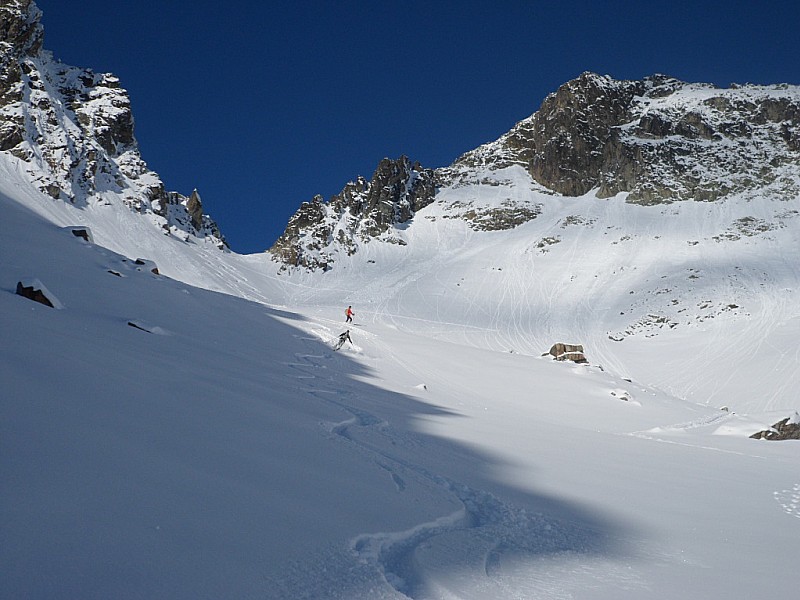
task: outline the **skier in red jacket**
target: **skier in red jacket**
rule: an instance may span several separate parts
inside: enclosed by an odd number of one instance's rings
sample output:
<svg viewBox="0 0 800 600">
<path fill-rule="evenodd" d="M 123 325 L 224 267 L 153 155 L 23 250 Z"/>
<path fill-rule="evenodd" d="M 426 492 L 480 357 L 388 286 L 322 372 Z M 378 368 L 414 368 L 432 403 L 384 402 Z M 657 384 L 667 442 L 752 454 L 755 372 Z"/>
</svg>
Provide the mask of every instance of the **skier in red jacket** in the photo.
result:
<svg viewBox="0 0 800 600">
<path fill-rule="evenodd" d="M 353 320 L 354 313 L 351 306 L 348 306 L 348 307 L 345 312 L 346 316 L 346 322 L 350 324 Z"/>
</svg>

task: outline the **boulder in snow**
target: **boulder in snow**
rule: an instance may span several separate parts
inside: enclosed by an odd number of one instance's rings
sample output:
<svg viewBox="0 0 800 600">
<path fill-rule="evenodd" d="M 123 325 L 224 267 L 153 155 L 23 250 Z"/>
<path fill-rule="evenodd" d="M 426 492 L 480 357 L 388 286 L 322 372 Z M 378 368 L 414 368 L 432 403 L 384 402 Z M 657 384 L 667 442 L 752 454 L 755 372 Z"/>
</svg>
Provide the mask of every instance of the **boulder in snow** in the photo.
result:
<svg viewBox="0 0 800 600">
<path fill-rule="evenodd" d="M 558 361 L 563 361 L 567 360 L 578 363 L 586 363 L 588 362 L 584 354 L 584 350 L 582 345 L 573 344 L 555 343 L 548 352 Z"/>
<path fill-rule="evenodd" d="M 800 415 L 796 411 L 792 417 L 788 417 L 776 423 L 769 430 L 763 430 L 752 435 L 750 437 L 754 439 L 763 439 L 772 441 L 795 440 L 800 440 Z"/>
<path fill-rule="evenodd" d="M 26 281 L 18 281 L 16 289 L 16 294 L 50 307 L 59 309 L 63 307 L 56 297 L 37 279 L 33 279 Z"/>
<path fill-rule="evenodd" d="M 90 243 L 94 243 L 92 233 L 90 228 L 85 226 L 72 226 L 65 229 L 69 230 L 76 237 L 78 237 Z"/>
<path fill-rule="evenodd" d="M 159 270 L 155 262 L 141 258 L 137 258 L 133 263 L 137 266 L 137 270 L 148 269 L 152 274 L 160 275 Z"/>
</svg>

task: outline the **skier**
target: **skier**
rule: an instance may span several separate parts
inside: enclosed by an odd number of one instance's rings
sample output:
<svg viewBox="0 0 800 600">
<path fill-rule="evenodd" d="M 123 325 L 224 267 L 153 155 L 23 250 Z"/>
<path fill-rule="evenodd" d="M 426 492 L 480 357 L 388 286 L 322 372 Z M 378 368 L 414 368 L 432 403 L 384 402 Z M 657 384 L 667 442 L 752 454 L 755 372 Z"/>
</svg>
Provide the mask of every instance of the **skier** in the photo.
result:
<svg viewBox="0 0 800 600">
<path fill-rule="evenodd" d="M 348 307 L 345 312 L 346 316 L 346 323 L 351 323 L 353 320 L 354 313 L 351 306 L 348 306 Z"/>
<path fill-rule="evenodd" d="M 339 340 L 334 348 L 334 352 L 340 349 L 346 341 L 349 341 L 352 346 L 352 341 L 349 335 L 349 330 L 347 330 L 341 334 L 340 333 Z"/>
</svg>

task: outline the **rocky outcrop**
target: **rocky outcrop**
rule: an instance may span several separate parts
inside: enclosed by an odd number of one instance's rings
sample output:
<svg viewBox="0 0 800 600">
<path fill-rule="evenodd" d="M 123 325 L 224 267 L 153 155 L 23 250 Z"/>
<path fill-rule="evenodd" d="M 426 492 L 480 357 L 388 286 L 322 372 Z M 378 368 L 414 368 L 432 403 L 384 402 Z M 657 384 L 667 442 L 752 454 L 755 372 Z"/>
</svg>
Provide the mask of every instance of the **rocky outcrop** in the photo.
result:
<svg viewBox="0 0 800 600">
<path fill-rule="evenodd" d="M 442 218 L 464 220 L 474 231 L 496 231 L 509 230 L 534 219 L 541 214 L 542 208 L 540 204 L 527 204 L 519 203 L 509 198 L 503 201 L 500 206 L 484 206 L 471 202 L 459 202 L 451 203 L 447 212 Z"/>
<path fill-rule="evenodd" d="M 797 180 L 785 175 L 785 167 L 800 162 L 800 90 L 795 86 L 736 86 L 723 90 L 707 84 L 689 84 L 660 74 L 640 81 L 621 81 L 587 72 L 547 97 L 539 110 L 496 141 L 465 154 L 446 172 L 451 175 L 459 170 L 480 167 L 498 169 L 517 164 L 527 169 L 533 179 L 555 193 L 577 197 L 594 190 L 601 199 L 627 191 L 629 203 L 649 204 L 681 200 L 712 201 L 734 193 L 798 194 Z"/>
<path fill-rule="evenodd" d="M 432 172 L 420 169 L 410 171 L 407 160 L 382 162 L 371 182 L 360 177 L 327 203 L 319 197 L 303 205 L 292 218 L 284 234 L 270 250 L 274 258 L 288 265 L 309 268 L 329 268 L 341 252 L 351 254 L 371 238 L 402 243 L 400 236 L 391 236 L 391 225 L 407 221 L 421 207 L 431 202 L 438 188 L 468 185 L 503 185 L 501 170 L 514 166 L 522 167 L 543 191 L 572 197 L 592 193 L 601 199 L 625 192 L 628 203 L 651 204 L 679 201 L 713 201 L 734 194 L 783 198 L 800 195 L 800 88 L 796 86 L 734 86 L 724 90 L 708 84 L 690 84 L 659 74 L 637 81 L 624 81 L 586 72 L 548 96 L 537 111 L 499 139 L 466 153 L 451 165 Z M 535 218 L 541 210 L 535 205 L 517 204 L 510 196 L 498 206 L 451 204 L 443 217 L 463 219 L 476 231 L 509 229 Z"/>
<path fill-rule="evenodd" d="M 203 213 L 201 197 L 196 188 L 190 196 L 186 203 L 186 208 L 192 224 L 195 230 L 200 230 L 203 225 Z"/>
<path fill-rule="evenodd" d="M 752 439 L 763 439 L 772 441 L 795 440 L 800 440 L 800 415 L 796 412 L 792 417 L 788 417 L 776 423 L 769 429 L 758 432 L 750 436 Z"/>
<path fill-rule="evenodd" d="M 53 308 L 61 308 L 62 306 L 56 297 L 39 281 L 35 279 L 28 281 L 18 281 L 16 288 L 16 294 L 44 305 Z"/>
<path fill-rule="evenodd" d="M 92 232 L 90 228 L 85 226 L 71 226 L 66 228 L 67 230 L 71 232 L 73 236 L 80 238 L 89 243 L 94 243 L 94 240 Z"/>
<path fill-rule="evenodd" d="M 396 160 L 382 159 L 369 182 L 363 176 L 347 184 L 341 192 L 326 202 L 320 195 L 304 203 L 290 219 L 285 231 L 268 251 L 274 258 L 285 266 L 314 270 L 331 268 L 339 256 L 354 254 L 360 245 L 376 240 L 388 243 L 406 244 L 394 227 L 412 219 L 415 213 L 432 202 L 436 192 L 436 181 L 434 172 L 410 161 L 405 155 Z"/>
<path fill-rule="evenodd" d="M 19 90 L 15 89 L 22 77 L 20 59 L 25 56 L 33 56 L 39 53 L 42 45 L 43 31 L 39 23 L 41 16 L 41 11 L 37 8 L 32 0 L 6 0 L 0 6 L 0 100 L 4 105 L 11 99 L 20 99 Z M 8 97 L 13 88 L 15 95 Z"/>
<path fill-rule="evenodd" d="M 31 0 L 8 0 L 0 6 L 0 150 L 16 157 L 34 185 L 50 197 L 81 207 L 94 203 L 103 204 L 121 202 L 134 211 L 156 215 L 165 231 L 176 235 L 209 238 L 222 248 L 226 243 L 215 222 L 203 213 L 198 195 L 195 200 L 174 192 L 167 192 L 159 176 L 148 169 L 140 155 L 134 133 L 134 120 L 128 95 L 114 75 L 65 65 L 53 59 L 51 53 L 42 50 L 43 30 L 40 24 L 41 12 Z"/>
<path fill-rule="evenodd" d="M 549 355 L 553 356 L 556 361 L 570 361 L 578 363 L 587 363 L 588 361 L 584 354 L 584 350 L 582 345 L 567 344 L 561 343 L 555 343 L 548 352 Z"/>
</svg>

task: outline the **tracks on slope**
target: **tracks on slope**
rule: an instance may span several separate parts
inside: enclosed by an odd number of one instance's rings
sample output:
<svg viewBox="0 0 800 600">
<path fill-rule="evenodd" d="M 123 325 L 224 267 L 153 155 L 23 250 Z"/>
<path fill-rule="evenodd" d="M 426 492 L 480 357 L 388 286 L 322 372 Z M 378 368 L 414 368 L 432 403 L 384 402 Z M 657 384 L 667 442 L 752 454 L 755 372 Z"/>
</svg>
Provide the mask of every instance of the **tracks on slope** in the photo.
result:
<svg viewBox="0 0 800 600">
<path fill-rule="evenodd" d="M 339 360 L 316 351 L 295 354 L 295 361 L 286 364 L 304 384 L 304 392 L 323 403 L 336 407 L 350 416 L 342 421 L 322 424 L 323 430 L 335 440 L 349 445 L 387 473 L 397 493 L 408 493 L 407 487 L 412 481 L 445 496 L 457 500 L 458 510 L 401 531 L 363 533 L 351 539 L 350 550 L 354 560 L 375 570 L 391 588 L 405 597 L 413 599 L 429 598 L 432 584 L 437 590 L 445 590 L 450 583 L 439 580 L 442 573 L 436 565 L 447 562 L 448 571 L 467 571 L 472 590 L 484 589 L 488 597 L 516 597 L 503 576 L 503 559 L 505 555 L 536 557 L 562 553 L 582 555 L 599 549 L 595 533 L 509 503 L 487 491 L 473 488 L 435 471 L 421 462 L 420 456 L 441 456 L 451 452 L 446 443 L 412 432 L 395 428 L 383 418 L 361 407 L 367 399 L 359 397 L 358 388 L 334 375 L 322 377 L 323 361 Z M 439 597 L 462 598 L 456 590 L 441 593 Z"/>
</svg>

